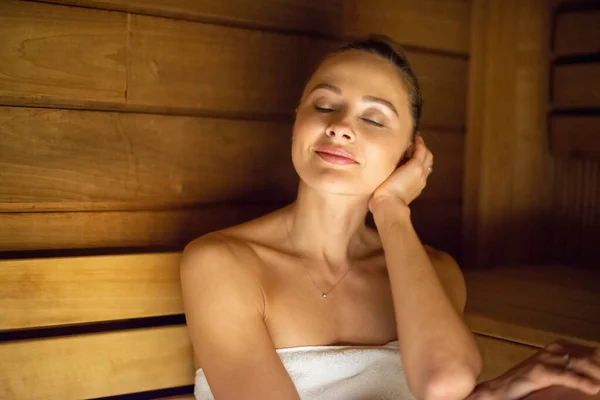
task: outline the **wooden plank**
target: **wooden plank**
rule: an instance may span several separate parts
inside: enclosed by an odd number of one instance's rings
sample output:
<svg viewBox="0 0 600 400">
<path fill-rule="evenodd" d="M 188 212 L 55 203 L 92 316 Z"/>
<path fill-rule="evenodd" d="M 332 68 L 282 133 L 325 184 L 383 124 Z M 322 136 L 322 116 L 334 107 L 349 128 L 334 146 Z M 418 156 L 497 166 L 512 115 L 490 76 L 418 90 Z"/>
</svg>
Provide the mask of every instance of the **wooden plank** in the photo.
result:
<svg viewBox="0 0 600 400">
<path fill-rule="evenodd" d="M 586 54 L 595 54 L 600 53 L 600 10 L 594 11 L 565 13 L 557 14 L 555 23 L 554 42 L 554 53 L 558 56 L 562 56 Z"/>
<path fill-rule="evenodd" d="M 0 68 L 0 103 L 26 98 L 31 103 L 75 103 L 84 105 L 90 102 L 105 103 L 121 103 L 125 102 L 126 80 L 126 62 L 127 16 L 121 13 L 57 6 L 20 1 L 8 0 L 0 2 Z"/>
<path fill-rule="evenodd" d="M 553 106 L 556 108 L 575 108 L 600 107 L 600 81 L 597 76 L 600 76 L 600 63 L 590 63 L 586 64 L 560 65 L 554 66 L 553 83 Z"/>
<path fill-rule="evenodd" d="M 0 317 L 0 330 L 31 328 L 115 320 L 177 314 L 183 313 L 179 275 L 179 264 L 180 252 L 173 253 L 139 254 L 107 256 L 52 258 L 10 260 L 0 260 L 0 307 L 3 311 Z"/>
<path fill-rule="evenodd" d="M 427 146 L 434 156 L 434 163 L 433 167 L 434 171 L 428 179 L 427 186 L 419 197 L 422 200 L 429 200 L 443 202 L 457 202 L 462 199 L 464 166 L 464 154 L 465 136 L 462 131 L 424 130 L 421 133 Z"/>
<path fill-rule="evenodd" d="M 10 329 L 100 321 L 180 313 L 178 276 L 176 272 L 176 255 L 148 255 L 53 258 L 0 261 L 0 307 L 4 312 L 0 317 L 0 329 Z M 200 234 L 240 222 L 252 213 L 258 214 L 262 207 L 251 208 L 213 207 L 197 211 L 173 212 L 98 213 L 94 212 L 62 213 L 0 214 L 2 250 L 32 250 L 52 248 L 147 246 L 183 245 Z M 423 242 L 458 257 L 455 245 L 460 232 L 459 203 L 421 202 L 414 204 L 412 213 L 415 227 Z M 115 276 L 123 277 L 122 282 L 114 280 Z M 73 285 L 74 275 L 78 285 Z M 88 293 L 97 293 L 89 298 Z"/>
<path fill-rule="evenodd" d="M 565 158 L 575 157 L 592 158 L 600 158 L 600 116 L 566 116 L 556 115 L 551 117 L 550 121 L 552 149 L 553 153 L 558 157 Z"/>
<path fill-rule="evenodd" d="M 193 384 L 195 370 L 192 357 L 192 349 L 185 325 L 167 327 L 132 330 L 0 343 L 0 356 L 4 371 L 11 371 L 0 378 L 0 397 L 6 399 L 47 399 L 92 398 L 166 388 Z"/>
<path fill-rule="evenodd" d="M 0 212 L 152 209 L 212 202 L 239 201 L 291 202 L 296 193 L 298 178 L 291 162 L 291 123 L 123 113 L 93 112 L 6 107 L 0 109 L 0 153 L 3 164 L 0 170 Z M 431 131 L 422 132 L 427 144 L 435 156 L 435 171 L 422 195 L 424 199 L 459 200 L 462 194 L 462 168 L 464 136 L 460 131 Z"/>
<path fill-rule="evenodd" d="M 124 212 L 61 212 L 39 213 L 0 213 L 0 251 L 71 249 L 144 247 L 177 248 L 181 247 L 194 238 L 202 234 L 246 221 L 260 216 L 281 206 L 281 204 L 233 205 L 224 204 L 177 210 L 134 211 Z"/>
<path fill-rule="evenodd" d="M 353 37 L 375 32 L 390 35 L 403 44 L 464 54 L 468 53 L 470 2 L 463 0 L 422 0 L 418 2 L 407 0 L 360 0 L 352 2 L 337 0 L 324 2 L 315 0 L 309 1 L 296 0 L 283 2 L 271 0 L 254 1 L 244 0 L 223 1 L 215 0 L 198 1 L 194 0 L 132 0 L 125 2 L 118 0 L 50 0 L 50 2 L 100 8 L 220 24 L 272 29 L 293 32 L 315 33 L 335 37 Z"/>
<path fill-rule="evenodd" d="M 424 100 L 423 110 L 421 119 L 423 127 L 463 129 L 466 124 L 466 111 L 468 80 L 468 61 L 450 57 L 416 52 L 407 52 L 407 57 L 419 80 Z"/>
<path fill-rule="evenodd" d="M 342 44 L 339 40 L 275 33 L 132 14 L 129 22 L 122 13 L 27 2 L 9 1 L 3 4 L 9 29 L 4 29 L 0 40 L 10 49 L 0 57 L 0 103 L 11 105 L 41 105 L 59 107 L 197 114 L 240 115 L 292 115 L 305 82 L 322 55 Z M 414 51 L 408 55 L 422 81 L 426 105 L 423 111 L 423 126 L 464 128 L 468 60 L 460 57 Z M 448 0 L 442 3 L 429 1 L 412 7 L 427 15 L 435 3 L 450 5 L 469 2 Z M 381 19 L 381 23 L 402 27 L 393 20 Z M 432 14 L 431 19 L 445 18 L 442 12 Z M 367 12 L 372 23 L 379 20 Z M 404 18 L 410 18 L 410 14 L 397 13 Z M 41 39 L 32 42 L 29 35 Z M 93 45 L 89 44 L 89 36 L 94 38 Z"/>
<path fill-rule="evenodd" d="M 341 43 L 330 40 L 285 35 L 143 16 L 133 15 L 131 19 L 131 55 L 128 92 L 128 102 L 149 107 L 168 105 L 183 109 L 201 109 L 216 112 L 290 114 L 298 102 L 303 86 L 322 56 Z M 442 127 L 463 128 L 465 115 L 467 61 L 459 58 L 413 52 L 408 56 L 421 80 L 426 105 L 423 112 L 423 125 Z"/>
<path fill-rule="evenodd" d="M 537 262 L 545 257 L 544 248 L 548 242 L 548 216 L 552 211 L 552 160 L 547 151 L 547 105 L 549 50 L 547 45 L 550 32 L 550 4 L 545 0 L 519 2 L 513 1 L 492 0 L 474 2 L 473 47 L 471 54 L 472 71 L 470 77 L 469 124 L 467 132 L 464 196 L 465 255 L 470 266 Z"/>
<path fill-rule="evenodd" d="M 505 266 L 492 268 L 463 270 L 468 290 L 468 299 L 465 313 L 470 326 L 476 332 L 525 344 L 541 347 L 560 337 L 600 347 L 600 299 L 597 283 L 600 279 L 600 271 L 565 265 L 525 265 L 516 267 Z"/>
<path fill-rule="evenodd" d="M 237 121 L 218 119 L 122 113 L 113 113 L 14 108 L 0 108 L 0 152 L 3 164 L 0 174 L 0 211 L 136 209 L 228 201 L 286 201 L 294 198 L 298 181 L 290 156 L 291 124 L 279 122 Z"/>
<path fill-rule="evenodd" d="M 493 379 L 501 375 L 514 366 L 528 358 L 539 350 L 538 348 L 523 345 L 512 342 L 497 339 L 481 335 L 475 335 L 476 340 L 481 352 L 484 362 L 484 368 L 481 375 L 478 378 L 477 383 L 479 383 Z"/>
</svg>

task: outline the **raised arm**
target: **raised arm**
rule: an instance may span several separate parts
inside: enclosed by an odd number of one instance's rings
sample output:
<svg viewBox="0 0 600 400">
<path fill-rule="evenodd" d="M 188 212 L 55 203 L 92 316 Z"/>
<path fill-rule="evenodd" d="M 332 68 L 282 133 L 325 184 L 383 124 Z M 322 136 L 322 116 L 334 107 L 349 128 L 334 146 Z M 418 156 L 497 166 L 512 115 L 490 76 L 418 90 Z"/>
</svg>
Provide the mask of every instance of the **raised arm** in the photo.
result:
<svg viewBox="0 0 600 400">
<path fill-rule="evenodd" d="M 190 337 L 196 358 L 204 372 L 215 399 L 300 399 L 290 377 L 280 359 L 269 336 L 263 317 L 265 304 L 261 285 L 256 272 L 257 260 L 255 254 L 247 245 L 213 234 L 209 234 L 197 239 L 186 247 L 181 260 L 180 273 L 184 307 Z"/>
<path fill-rule="evenodd" d="M 464 305 L 464 293 L 456 293 L 450 288 L 454 285 L 462 283 L 455 265 L 444 259 L 442 265 L 435 267 L 413 228 L 408 207 L 393 201 L 379 203 L 374 216 L 383 244 L 392 291 L 400 347 L 408 383 L 413 393 L 420 399 L 463 399 L 472 391 L 482 367 L 481 356 L 473 335 L 461 316 Z"/>
</svg>

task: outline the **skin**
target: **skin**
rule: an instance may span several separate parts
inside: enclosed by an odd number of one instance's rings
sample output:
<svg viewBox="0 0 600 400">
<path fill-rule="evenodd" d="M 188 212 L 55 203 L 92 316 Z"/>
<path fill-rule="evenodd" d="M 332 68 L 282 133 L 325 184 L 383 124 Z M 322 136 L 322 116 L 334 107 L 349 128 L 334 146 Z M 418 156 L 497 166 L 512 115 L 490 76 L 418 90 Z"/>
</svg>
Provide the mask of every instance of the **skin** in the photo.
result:
<svg viewBox="0 0 600 400">
<path fill-rule="evenodd" d="M 456 262 L 448 254 L 421 244 L 411 224 L 409 205 L 426 186 L 427 170 L 433 163 L 433 156 L 419 135 L 413 142 L 408 96 L 398 71 L 386 59 L 361 51 L 349 51 L 326 58 L 306 85 L 299 104 L 292 137 L 292 161 L 301 179 L 295 203 L 255 220 L 202 236 L 186 246 L 181 261 L 181 278 L 184 307 L 196 365 L 202 367 L 216 399 L 299 399 L 293 384 L 275 349 L 315 345 L 380 345 L 398 339 L 409 386 L 418 399 L 463 399 L 473 392 L 482 364 L 474 339 L 461 316 L 466 300 L 464 280 Z M 346 167 L 330 164 L 319 157 L 315 149 L 323 145 L 335 145 L 349 151 L 358 163 Z M 379 232 L 367 227 L 364 222 L 368 209 L 372 212 Z M 404 154 L 413 154 L 405 164 L 396 168 Z M 324 300 L 320 294 L 335 287 Z"/>
</svg>

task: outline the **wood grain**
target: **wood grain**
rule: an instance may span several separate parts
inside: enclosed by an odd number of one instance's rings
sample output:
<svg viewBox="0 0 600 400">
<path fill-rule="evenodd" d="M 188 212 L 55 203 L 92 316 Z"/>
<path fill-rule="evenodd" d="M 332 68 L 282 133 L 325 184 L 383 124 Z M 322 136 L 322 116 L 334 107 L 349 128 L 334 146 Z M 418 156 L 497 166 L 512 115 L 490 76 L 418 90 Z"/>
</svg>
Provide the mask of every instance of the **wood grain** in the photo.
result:
<svg viewBox="0 0 600 400">
<path fill-rule="evenodd" d="M 177 314 L 183 313 L 179 275 L 179 265 L 180 253 L 135 254 L 127 255 L 7 260 L 0 260 L 0 307 L 3 311 L 0 317 L 0 330 L 53 326 Z"/>
<path fill-rule="evenodd" d="M 246 121 L 139 114 L 12 108 L 0 108 L 0 150 L 3 166 L 0 172 L 0 211 L 54 210 L 83 210 L 155 208 L 227 201 L 260 201 L 274 202 L 294 199 L 298 180 L 291 162 L 291 123 Z"/>
<path fill-rule="evenodd" d="M 564 116 L 556 115 L 551 118 L 551 140 L 553 153 L 557 159 L 555 171 L 556 181 L 554 190 L 555 206 L 553 247 L 552 252 L 557 261 L 575 263 L 595 267 L 600 257 L 600 249 L 597 244 L 600 236 L 600 116 Z"/>
<path fill-rule="evenodd" d="M 475 335 L 476 340 L 481 352 L 484 362 L 484 368 L 481 375 L 478 378 L 477 383 L 493 379 L 504 373 L 512 367 L 528 358 L 540 349 L 508 341 L 501 340 L 481 335 Z"/>
<path fill-rule="evenodd" d="M 324 2 L 315 0 L 305 1 L 298 0 L 285 2 L 270 0 L 251 1 L 247 0 L 232 0 L 225 2 L 217 0 L 198 1 L 194 0 L 130 0 L 126 2 L 118 0 L 53 0 L 49 2 L 132 12 L 142 14 L 208 22 L 217 24 L 270 29 L 292 32 L 302 32 L 325 35 L 333 37 L 354 37 L 374 32 L 390 35 L 403 44 L 437 50 L 466 54 L 468 50 L 469 33 L 468 24 L 471 3 L 463 0 L 422 0 L 418 2 L 407 0 L 359 0 L 350 2 L 338 0 Z"/>
<path fill-rule="evenodd" d="M 595 54 L 600 53 L 600 10 L 594 11 L 565 13 L 561 13 L 556 15 L 554 38 L 554 51 L 555 55 L 560 56 L 587 54 Z"/>
<path fill-rule="evenodd" d="M 3 29 L 2 41 L 11 49 L 0 56 L 0 103 L 7 105 L 39 105 L 55 107 L 203 115 L 267 117 L 292 115 L 304 84 L 322 56 L 342 43 L 340 39 L 287 34 L 132 14 L 129 19 L 122 13 L 27 2 L 10 1 L 4 4 L 7 29 Z M 407 54 L 422 82 L 425 105 L 423 112 L 423 126 L 463 129 L 465 122 L 466 82 L 468 62 L 465 58 L 415 50 Z M 376 15 L 366 11 L 365 7 L 360 8 L 374 22 Z M 444 16 L 442 12 L 432 14 L 432 22 Z M 459 4 L 460 0 L 449 0 L 439 4 Z M 433 3 L 428 3 L 418 12 L 425 13 Z M 381 23 L 396 25 L 384 18 Z M 41 40 L 31 40 L 30 35 Z M 16 81 L 15 76 L 25 77 Z"/>
<path fill-rule="evenodd" d="M 9 260 L 0 261 L 0 281 L 5 282 L 0 289 L 0 308 L 5 311 L 0 317 L 0 329 L 9 329 L 99 321 L 179 313 L 178 288 L 172 281 L 176 255 L 132 255 L 128 256 L 111 256 Z M 235 224 L 266 211 L 267 205 L 252 207 L 209 207 L 194 211 L 108 212 L 0 214 L 0 223 L 4 228 L 0 237 L 1 250 L 31 250 L 106 247 L 183 246 L 192 239 L 204 233 Z M 459 205 L 430 202 L 413 204 L 412 211 L 415 228 L 423 242 L 449 253 L 458 259 L 456 241 L 460 234 Z M 115 281 L 114 276 L 121 276 L 121 280 Z M 89 292 L 97 293 L 92 297 L 87 296 Z M 77 285 L 73 285 L 73 279 L 77 279 Z"/>
<path fill-rule="evenodd" d="M 126 56 L 127 16 L 121 13 L 47 5 L 21 1 L 6 0 L 0 3 L 0 78 L 0 104 L 20 99 L 27 99 L 32 103 L 75 103 L 81 106 L 90 103 L 115 103 L 124 102 L 126 89 Z"/>
<path fill-rule="evenodd" d="M 215 112 L 291 114 L 298 102 L 304 85 L 323 55 L 342 44 L 336 41 L 247 30 L 143 16 L 133 15 L 131 21 L 131 55 L 128 94 L 128 102 L 149 107 L 167 105 L 183 109 L 201 109 Z M 425 102 L 423 113 L 423 126 L 463 128 L 465 116 L 467 61 L 457 58 L 414 52 L 410 52 L 408 57 L 422 83 Z"/>
<path fill-rule="evenodd" d="M 468 297 L 465 313 L 471 329 L 478 333 L 539 347 L 543 347 L 558 337 L 600 347 L 600 297 L 597 283 L 600 279 L 600 272 L 571 265 L 525 265 L 463 270 L 467 287 Z"/>
<path fill-rule="evenodd" d="M 278 208 L 282 204 L 258 204 L 254 205 L 220 204 L 178 210 L 82 212 L 0 213 L 0 251 L 74 249 L 145 247 L 172 248 L 182 248 L 189 241 L 202 234 L 244 222 Z"/>
<path fill-rule="evenodd" d="M 549 52 L 547 48 L 550 31 L 549 24 L 550 14 L 549 3 L 544 0 L 521 2 L 496 0 L 474 3 L 473 42 L 471 62 L 473 67 L 470 78 L 469 125 L 467 129 L 466 144 L 464 200 L 465 253 L 471 266 L 495 265 L 544 261 L 544 248 L 549 240 L 545 235 L 549 234 L 548 220 L 552 210 L 552 159 L 547 148 L 547 130 L 546 126 Z"/>
<path fill-rule="evenodd" d="M 554 67 L 553 80 L 553 107 L 558 108 L 575 108 L 600 107 L 600 81 L 597 76 L 600 76 L 600 63 L 585 63 L 587 64 L 557 65 Z"/>
<path fill-rule="evenodd" d="M 0 109 L 0 154 L 2 158 L 0 173 L 0 211 L 10 212 L 72 210 L 129 210 L 187 206 L 201 203 L 233 201 L 254 202 L 276 202 L 291 201 L 295 196 L 298 178 L 291 161 L 291 123 L 252 121 L 140 114 L 72 111 L 7 107 Z M 462 192 L 462 162 L 464 134 L 454 131 L 427 131 L 422 134 L 436 158 L 436 170 L 422 195 L 424 199 L 459 200 Z"/>
<path fill-rule="evenodd" d="M 0 343 L 0 355 L 5 371 L 11 371 L 0 378 L 0 396 L 4 399 L 40 399 L 93 398 L 193 384 L 195 371 L 192 356 L 192 348 L 185 325 L 158 328 L 140 329 L 22 341 Z"/>
</svg>

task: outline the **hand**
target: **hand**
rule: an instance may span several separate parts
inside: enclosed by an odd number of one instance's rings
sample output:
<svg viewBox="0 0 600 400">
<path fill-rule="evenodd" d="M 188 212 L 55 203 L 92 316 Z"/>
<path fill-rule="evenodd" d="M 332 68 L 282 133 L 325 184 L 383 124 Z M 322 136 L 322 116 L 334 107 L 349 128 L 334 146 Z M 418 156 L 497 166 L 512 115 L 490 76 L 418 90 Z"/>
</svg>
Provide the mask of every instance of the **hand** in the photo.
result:
<svg viewBox="0 0 600 400">
<path fill-rule="evenodd" d="M 518 364 L 496 379 L 480 384 L 468 399 L 487 400 L 514 400 L 521 399 L 525 400 L 544 399 L 584 399 L 589 398 L 583 394 L 594 395 L 600 393 L 600 354 L 596 349 L 565 341 L 561 339 L 550 344 L 529 358 Z M 567 371 L 563 358 L 566 353 L 570 353 L 573 358 L 571 369 Z"/>
<path fill-rule="evenodd" d="M 384 199 L 393 199 L 406 206 L 421 194 L 422 190 L 425 188 L 428 175 L 428 169 L 433 165 L 433 155 L 424 144 L 424 140 L 420 135 L 416 135 L 414 142 L 414 152 L 411 158 L 405 163 L 396 169 L 375 191 L 370 199 L 368 207 L 371 212 Z"/>
</svg>

